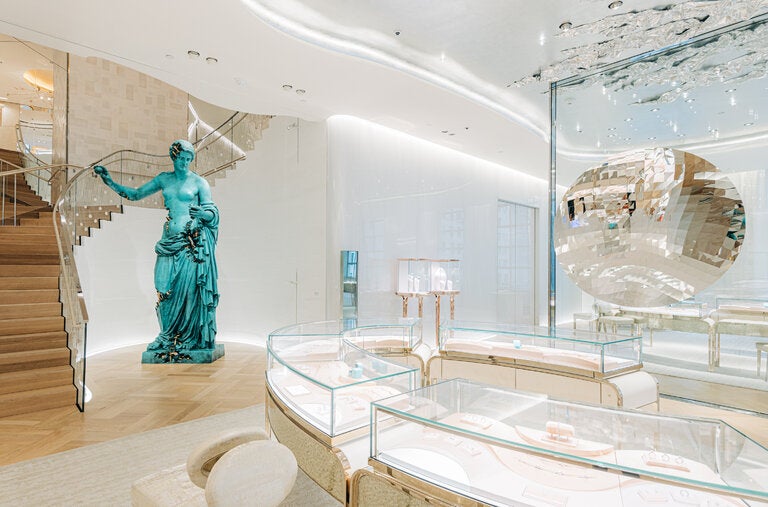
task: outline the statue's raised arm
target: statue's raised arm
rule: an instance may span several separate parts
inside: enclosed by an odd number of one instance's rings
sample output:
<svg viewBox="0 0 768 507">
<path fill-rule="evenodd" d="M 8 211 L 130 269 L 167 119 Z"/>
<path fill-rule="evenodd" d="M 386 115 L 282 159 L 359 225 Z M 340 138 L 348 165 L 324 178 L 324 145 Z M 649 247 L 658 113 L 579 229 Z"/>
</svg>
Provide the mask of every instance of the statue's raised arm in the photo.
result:
<svg viewBox="0 0 768 507">
<path fill-rule="evenodd" d="M 116 183 L 112 178 L 106 167 L 97 164 L 93 169 L 95 174 L 101 177 L 102 181 L 109 187 L 122 197 L 133 201 L 142 199 L 162 189 L 156 177 L 139 188 L 133 188 Z"/>
</svg>

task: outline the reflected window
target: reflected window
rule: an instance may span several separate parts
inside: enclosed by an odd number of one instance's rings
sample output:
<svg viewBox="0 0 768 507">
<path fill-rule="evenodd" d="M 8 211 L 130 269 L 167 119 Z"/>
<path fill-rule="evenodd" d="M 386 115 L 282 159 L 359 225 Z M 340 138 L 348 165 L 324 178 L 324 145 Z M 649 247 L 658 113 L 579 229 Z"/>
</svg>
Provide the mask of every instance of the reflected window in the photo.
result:
<svg viewBox="0 0 768 507">
<path fill-rule="evenodd" d="M 535 296 L 535 242 L 536 208 L 506 201 L 499 201 L 497 211 L 497 317 L 499 321 L 535 325 L 536 321 Z"/>
</svg>

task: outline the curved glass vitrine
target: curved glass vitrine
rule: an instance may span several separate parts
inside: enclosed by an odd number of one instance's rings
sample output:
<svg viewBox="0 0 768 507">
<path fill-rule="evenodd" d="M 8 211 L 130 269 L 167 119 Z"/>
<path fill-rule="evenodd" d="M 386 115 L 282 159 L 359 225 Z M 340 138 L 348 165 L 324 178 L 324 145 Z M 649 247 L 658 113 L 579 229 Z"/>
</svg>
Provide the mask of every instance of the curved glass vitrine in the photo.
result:
<svg viewBox="0 0 768 507">
<path fill-rule="evenodd" d="M 359 346 L 383 339 L 397 339 L 410 344 L 419 321 L 412 318 L 389 323 L 360 323 L 360 327 L 350 327 L 347 321 L 332 321 L 303 324 L 280 329 L 270 334 L 267 343 L 267 368 L 266 373 L 268 388 L 292 412 L 331 439 L 367 425 L 369 421 L 369 408 L 372 401 L 406 392 L 419 386 L 420 371 L 382 358 Z"/>
<path fill-rule="evenodd" d="M 561 505 L 566 506 L 621 505 L 697 505 L 704 506 L 768 505 L 768 450 L 722 421 L 674 417 L 552 400 L 542 395 L 534 395 L 462 380 L 451 380 L 373 403 L 370 463 L 378 473 L 406 482 L 443 500 L 457 494 L 489 505 Z"/>
</svg>

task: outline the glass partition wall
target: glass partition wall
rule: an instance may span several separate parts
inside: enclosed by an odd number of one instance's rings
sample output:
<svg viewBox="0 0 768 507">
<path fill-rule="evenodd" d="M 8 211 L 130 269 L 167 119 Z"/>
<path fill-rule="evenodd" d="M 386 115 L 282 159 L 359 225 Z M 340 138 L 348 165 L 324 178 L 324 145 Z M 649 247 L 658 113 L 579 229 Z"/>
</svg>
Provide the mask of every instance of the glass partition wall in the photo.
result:
<svg viewBox="0 0 768 507">
<path fill-rule="evenodd" d="M 645 367 L 652 372 L 768 390 L 762 351 L 768 353 L 768 233 L 768 155 L 768 14 L 671 46 L 551 84 L 552 150 L 550 300 L 552 325 L 576 325 L 579 318 L 600 326 L 601 319 L 631 319 L 643 329 Z"/>
</svg>

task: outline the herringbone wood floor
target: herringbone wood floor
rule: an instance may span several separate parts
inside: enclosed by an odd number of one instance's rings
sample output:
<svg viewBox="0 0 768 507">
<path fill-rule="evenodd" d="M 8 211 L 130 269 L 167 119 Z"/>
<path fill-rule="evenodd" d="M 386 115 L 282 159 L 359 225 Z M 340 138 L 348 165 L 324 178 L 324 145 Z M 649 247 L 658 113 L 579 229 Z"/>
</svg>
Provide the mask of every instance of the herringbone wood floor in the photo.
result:
<svg viewBox="0 0 768 507">
<path fill-rule="evenodd" d="M 90 357 L 87 364 L 86 381 L 93 394 L 92 400 L 87 404 L 85 413 L 80 413 L 74 406 L 0 418 L 0 465 L 8 464 L 108 440 L 257 404 L 264 402 L 265 348 L 235 343 L 226 343 L 225 356 L 212 364 L 141 365 L 140 358 L 145 345 L 129 347 Z"/>
<path fill-rule="evenodd" d="M 264 401 L 264 373 L 266 357 L 264 348 L 236 343 L 226 343 L 226 356 L 214 363 L 205 365 L 141 365 L 140 358 L 144 345 L 128 347 L 88 358 L 87 382 L 93 393 L 93 399 L 87 405 L 85 413 L 79 413 L 75 407 L 48 410 L 35 413 L 0 418 L 0 466 L 195 419 L 250 406 Z M 768 447 L 768 418 L 753 416 L 662 398 L 661 413 L 723 419 L 763 445 Z M 709 389 L 718 389 L 714 383 Z"/>
</svg>

